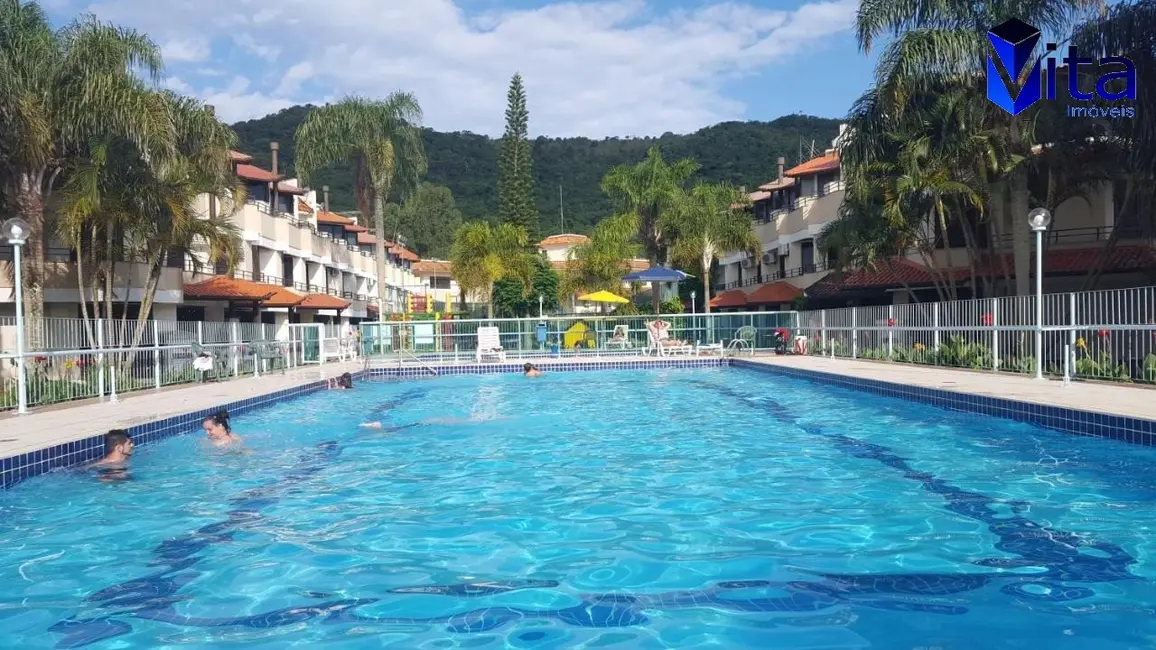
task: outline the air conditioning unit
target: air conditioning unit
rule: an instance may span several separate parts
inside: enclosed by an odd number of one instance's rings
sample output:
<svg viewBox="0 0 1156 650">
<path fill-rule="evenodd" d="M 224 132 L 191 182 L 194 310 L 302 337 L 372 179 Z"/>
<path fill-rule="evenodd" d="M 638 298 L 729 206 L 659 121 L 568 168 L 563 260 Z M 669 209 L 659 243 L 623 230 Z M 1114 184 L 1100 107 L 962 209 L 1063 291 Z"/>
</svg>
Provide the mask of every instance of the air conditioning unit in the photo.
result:
<svg viewBox="0 0 1156 650">
<path fill-rule="evenodd" d="M 774 264 L 777 260 L 777 256 L 775 251 L 769 251 L 762 254 L 762 263 L 767 265 Z"/>
<path fill-rule="evenodd" d="M 753 260 L 749 257 L 742 260 L 741 264 L 742 268 L 748 269 L 753 267 Z"/>
<path fill-rule="evenodd" d="M 779 247 L 778 255 L 782 257 L 788 257 L 790 250 L 789 244 L 784 244 Z"/>
</svg>

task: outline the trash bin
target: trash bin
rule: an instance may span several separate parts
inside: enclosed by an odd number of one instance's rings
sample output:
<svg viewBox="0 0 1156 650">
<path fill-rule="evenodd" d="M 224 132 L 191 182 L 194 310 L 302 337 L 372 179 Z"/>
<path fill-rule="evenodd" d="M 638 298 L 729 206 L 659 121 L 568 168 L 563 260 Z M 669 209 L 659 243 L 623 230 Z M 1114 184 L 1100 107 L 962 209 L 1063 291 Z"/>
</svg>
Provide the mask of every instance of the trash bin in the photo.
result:
<svg viewBox="0 0 1156 650">
<path fill-rule="evenodd" d="M 544 322 L 539 322 L 536 326 L 536 340 L 539 346 L 543 346 L 546 342 L 547 336 L 547 324 Z"/>
<path fill-rule="evenodd" d="M 560 356 L 560 345 L 556 342 L 550 345 L 550 349 L 551 357 L 556 358 Z"/>
</svg>

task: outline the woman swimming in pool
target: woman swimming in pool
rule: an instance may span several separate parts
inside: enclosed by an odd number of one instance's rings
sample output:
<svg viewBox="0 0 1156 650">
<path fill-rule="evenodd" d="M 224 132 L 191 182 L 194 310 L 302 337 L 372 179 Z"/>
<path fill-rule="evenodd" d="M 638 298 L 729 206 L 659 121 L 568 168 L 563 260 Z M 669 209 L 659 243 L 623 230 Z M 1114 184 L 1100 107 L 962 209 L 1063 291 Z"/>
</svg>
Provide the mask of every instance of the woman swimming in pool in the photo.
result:
<svg viewBox="0 0 1156 650">
<path fill-rule="evenodd" d="M 229 413 L 223 410 L 204 419 L 203 424 L 203 428 L 211 444 L 215 446 L 227 446 L 241 443 L 241 438 L 232 432 L 229 422 Z"/>
</svg>

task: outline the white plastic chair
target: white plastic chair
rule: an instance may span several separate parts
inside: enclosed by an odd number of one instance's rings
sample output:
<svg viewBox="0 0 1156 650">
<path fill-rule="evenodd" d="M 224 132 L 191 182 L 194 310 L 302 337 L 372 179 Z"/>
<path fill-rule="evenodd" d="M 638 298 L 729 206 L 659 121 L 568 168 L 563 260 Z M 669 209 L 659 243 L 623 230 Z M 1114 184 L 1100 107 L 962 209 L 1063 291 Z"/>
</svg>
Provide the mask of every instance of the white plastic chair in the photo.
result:
<svg viewBox="0 0 1156 650">
<path fill-rule="evenodd" d="M 477 332 L 477 337 L 476 360 L 479 363 L 488 358 L 504 362 L 506 358 L 505 352 L 500 343 L 499 328 L 492 326 L 478 327 Z"/>
<path fill-rule="evenodd" d="M 645 354 L 654 351 L 659 357 L 681 352 L 688 355 L 694 352 L 694 346 L 682 341 L 675 341 L 669 338 L 669 332 L 670 324 L 664 321 L 658 320 L 646 323 L 649 344 Z"/>
<path fill-rule="evenodd" d="M 629 339 L 629 325 L 615 325 L 612 336 L 605 344 L 607 349 L 624 349 L 632 347 L 631 341 Z"/>
</svg>

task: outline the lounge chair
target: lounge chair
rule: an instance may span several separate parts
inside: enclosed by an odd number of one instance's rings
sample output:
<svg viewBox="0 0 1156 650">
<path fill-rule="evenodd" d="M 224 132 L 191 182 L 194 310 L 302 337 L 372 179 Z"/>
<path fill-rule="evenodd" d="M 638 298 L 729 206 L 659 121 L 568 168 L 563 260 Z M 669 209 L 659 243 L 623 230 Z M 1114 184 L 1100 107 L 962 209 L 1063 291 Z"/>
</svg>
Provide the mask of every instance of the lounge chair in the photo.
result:
<svg viewBox="0 0 1156 650">
<path fill-rule="evenodd" d="M 646 353 L 654 351 L 657 356 L 667 356 L 668 354 L 683 353 L 688 355 L 694 352 L 694 346 L 684 341 L 669 338 L 670 324 L 664 321 L 657 320 L 646 323 L 649 343 Z"/>
<path fill-rule="evenodd" d="M 744 350 L 748 350 L 753 357 L 755 350 L 756 329 L 751 326 L 743 326 L 736 331 L 735 336 L 728 344 L 726 349 L 727 353 L 738 353 Z"/>
<path fill-rule="evenodd" d="M 616 325 L 613 330 L 612 337 L 606 341 L 606 349 L 624 349 L 631 348 L 632 344 L 629 338 L 629 325 Z"/>
<path fill-rule="evenodd" d="M 486 358 L 495 359 L 501 362 L 506 360 L 505 352 L 500 343 L 499 328 L 492 326 L 477 328 L 477 338 L 476 361 L 480 363 Z"/>
</svg>

